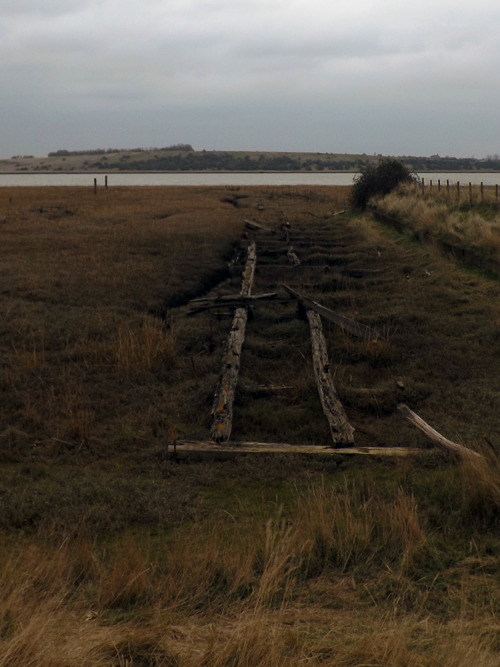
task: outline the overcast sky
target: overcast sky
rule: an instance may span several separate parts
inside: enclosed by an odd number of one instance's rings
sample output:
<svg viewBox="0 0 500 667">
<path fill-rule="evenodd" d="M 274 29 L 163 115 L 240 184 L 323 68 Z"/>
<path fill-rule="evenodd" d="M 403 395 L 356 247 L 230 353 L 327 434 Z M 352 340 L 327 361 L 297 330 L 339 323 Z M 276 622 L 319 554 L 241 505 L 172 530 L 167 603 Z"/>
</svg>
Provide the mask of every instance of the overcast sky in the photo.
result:
<svg viewBox="0 0 500 667">
<path fill-rule="evenodd" d="M 163 146 L 180 142 L 192 144 L 195 149 L 274 150 L 428 155 L 481 156 L 500 152 L 500 3 L 496 0 L 417 0 L 83 0 L 0 0 L 0 158 L 20 154 L 42 155 L 57 149 Z"/>
</svg>

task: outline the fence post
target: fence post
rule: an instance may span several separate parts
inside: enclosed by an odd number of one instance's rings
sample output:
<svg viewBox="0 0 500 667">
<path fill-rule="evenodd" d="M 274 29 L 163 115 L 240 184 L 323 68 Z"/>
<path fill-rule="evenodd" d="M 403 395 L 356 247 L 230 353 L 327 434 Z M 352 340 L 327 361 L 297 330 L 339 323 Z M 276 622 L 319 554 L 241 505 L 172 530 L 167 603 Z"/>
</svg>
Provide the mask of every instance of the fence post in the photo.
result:
<svg viewBox="0 0 500 667">
<path fill-rule="evenodd" d="M 105 175 L 105 189 L 109 188 L 108 187 L 108 177 L 109 176 Z"/>
<path fill-rule="evenodd" d="M 424 183 L 424 177 L 422 177 L 421 182 L 422 195 L 424 195 L 425 184 Z"/>
<path fill-rule="evenodd" d="M 495 199 L 498 200 L 498 187 L 499 187 L 497 183 L 495 186 Z"/>
<path fill-rule="evenodd" d="M 456 185 L 457 189 L 457 205 L 460 201 L 460 183 L 458 180 Z"/>
<path fill-rule="evenodd" d="M 94 195 L 98 194 L 97 193 L 97 178 L 94 178 Z"/>
<path fill-rule="evenodd" d="M 484 191 L 483 182 L 481 182 L 480 185 L 480 198 L 482 204 L 484 201 Z"/>
<path fill-rule="evenodd" d="M 469 182 L 469 203 L 472 204 L 472 184 L 473 183 Z"/>
<path fill-rule="evenodd" d="M 441 182 L 439 178 L 437 182 L 438 184 L 438 192 L 442 191 L 441 190 Z"/>
</svg>

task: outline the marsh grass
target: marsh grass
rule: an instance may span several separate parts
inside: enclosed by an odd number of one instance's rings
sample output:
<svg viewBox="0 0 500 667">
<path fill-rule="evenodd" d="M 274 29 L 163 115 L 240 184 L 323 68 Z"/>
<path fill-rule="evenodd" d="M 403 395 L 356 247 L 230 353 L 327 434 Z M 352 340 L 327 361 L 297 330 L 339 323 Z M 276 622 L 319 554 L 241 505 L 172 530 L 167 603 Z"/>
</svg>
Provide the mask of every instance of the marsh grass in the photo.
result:
<svg viewBox="0 0 500 667">
<path fill-rule="evenodd" d="M 428 248 L 377 225 L 368 217 L 330 216 L 345 205 L 345 188 L 114 188 L 96 195 L 83 188 L 0 189 L 2 253 L 0 416 L 0 665 L 300 665 L 496 665 L 498 656 L 498 441 L 498 285 L 481 276 L 462 272 Z M 401 421 L 395 407 L 404 400 L 444 433 L 478 449 L 484 441 L 484 459 L 457 461 L 434 451 L 405 462 L 324 457 L 194 455 L 173 460 L 166 446 L 177 438 L 206 438 L 212 399 L 230 319 L 217 311 L 187 318 L 185 304 L 192 296 L 238 293 L 241 283 L 240 271 L 227 268 L 239 247 L 243 220 L 250 216 L 277 231 L 263 242 L 276 243 L 283 220 L 289 220 L 304 267 L 293 272 L 286 266 L 257 269 L 255 291 L 272 291 L 286 281 L 333 309 L 379 330 L 379 342 L 354 339 L 331 324 L 324 327 L 336 386 L 355 426 L 358 444 L 429 446 L 421 435 Z M 312 374 L 308 328 L 293 303 L 256 307 L 249 320 L 235 407 L 235 438 L 321 443 L 329 441 Z M 224 200 L 236 194 L 248 195 L 241 209 Z"/>
<path fill-rule="evenodd" d="M 450 550 L 427 524 L 426 512 L 404 484 L 373 486 L 368 473 L 357 470 L 357 484 L 336 476 L 302 489 L 292 504 L 270 506 L 267 515 L 259 515 L 243 502 L 230 513 L 221 512 L 167 534 L 138 530 L 96 540 L 83 530 L 62 539 L 56 532 L 39 535 L 36 542 L 25 539 L 3 546 L 1 576 L 2 585 L 0 658 L 1 664 L 113 664 L 166 664 L 199 665 L 260 664 L 299 664 L 302 659 L 317 664 L 355 665 L 369 657 L 387 665 L 435 665 L 449 651 L 445 664 L 462 664 L 473 655 L 483 665 L 492 665 L 499 644 L 495 618 L 500 602 L 495 581 L 498 558 L 479 546 L 475 532 L 475 553 L 468 552 L 469 533 Z M 457 628 L 469 641 L 453 644 Z M 461 513 L 458 485 L 455 512 Z M 435 569 L 440 559 L 448 565 Z"/>
<path fill-rule="evenodd" d="M 426 240 L 440 243 L 445 249 L 453 251 L 471 264 L 475 264 L 482 268 L 493 270 L 493 266 L 500 265 L 500 216 L 497 202 L 472 205 L 467 203 L 457 205 L 448 201 L 444 195 L 422 198 L 403 189 L 399 192 L 390 194 L 376 201 L 377 210 L 397 220 L 398 225 L 422 241 Z"/>
</svg>

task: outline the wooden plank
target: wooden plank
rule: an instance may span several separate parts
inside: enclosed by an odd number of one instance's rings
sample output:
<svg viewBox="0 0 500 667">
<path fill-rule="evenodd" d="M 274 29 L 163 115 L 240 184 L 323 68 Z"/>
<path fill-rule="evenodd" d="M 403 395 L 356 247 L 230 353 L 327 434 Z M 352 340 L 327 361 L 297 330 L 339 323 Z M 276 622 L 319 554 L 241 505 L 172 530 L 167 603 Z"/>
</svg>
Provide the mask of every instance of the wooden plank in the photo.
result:
<svg viewBox="0 0 500 667">
<path fill-rule="evenodd" d="M 245 307 L 239 307 L 235 311 L 231 329 L 225 345 L 221 374 L 214 398 L 212 409 L 212 424 L 210 434 L 211 439 L 216 442 L 220 442 L 229 440 L 232 428 L 233 405 L 235 392 L 239 371 L 241 352 L 244 339 L 248 314 Z M 241 296 L 245 298 L 250 295 L 254 277 L 256 261 L 256 245 L 253 241 L 248 248 L 248 256 L 243 276 Z"/>
<path fill-rule="evenodd" d="M 292 296 L 298 300 L 308 309 L 315 311 L 325 319 L 334 323 L 343 329 L 356 336 L 370 340 L 374 340 L 379 337 L 377 332 L 373 329 L 365 325 L 356 322 L 344 316 L 338 314 L 328 308 L 305 296 L 300 294 L 285 284 L 283 286 Z"/>
<path fill-rule="evenodd" d="M 344 409 L 337 395 L 330 370 L 327 350 L 322 328 L 321 319 L 318 313 L 311 309 L 307 309 L 307 316 L 310 328 L 314 372 L 317 386 L 323 410 L 329 424 L 332 440 L 335 446 L 351 445 L 354 441 L 354 429 L 349 423 Z"/>
<path fill-rule="evenodd" d="M 286 454 L 321 455 L 352 455 L 405 457 L 428 452 L 431 450 L 401 447 L 361 447 L 337 448 L 321 445 L 295 445 L 284 443 L 243 442 L 229 441 L 223 444 L 210 441 L 194 441 L 180 440 L 169 446 L 169 450 L 179 453 L 229 453 L 240 454 L 257 453 L 272 454 L 277 453 Z"/>
<path fill-rule="evenodd" d="M 283 300 L 278 299 L 278 293 L 274 292 L 260 295 L 249 295 L 245 297 L 239 296 L 226 296 L 220 297 L 199 299 L 193 300 L 189 303 L 190 309 L 187 314 L 191 315 L 211 309 L 223 307 L 230 307 L 234 308 L 241 307 L 246 307 L 254 302 L 277 301 L 282 302 Z"/>
<path fill-rule="evenodd" d="M 464 446 L 449 440 L 443 436 L 426 422 L 418 415 L 410 409 L 404 404 L 400 404 L 398 408 L 404 417 L 405 417 L 417 428 L 427 435 L 430 439 L 448 450 L 450 450 L 464 457 L 476 457 L 483 458 L 480 454 Z"/>
</svg>

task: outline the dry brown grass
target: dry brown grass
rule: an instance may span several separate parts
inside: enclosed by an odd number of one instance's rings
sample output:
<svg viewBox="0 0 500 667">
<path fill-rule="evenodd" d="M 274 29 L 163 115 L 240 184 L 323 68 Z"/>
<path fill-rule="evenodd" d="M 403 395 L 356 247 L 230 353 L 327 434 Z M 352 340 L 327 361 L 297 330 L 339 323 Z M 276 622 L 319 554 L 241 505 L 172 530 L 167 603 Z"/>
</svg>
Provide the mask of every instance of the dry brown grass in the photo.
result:
<svg viewBox="0 0 500 667">
<path fill-rule="evenodd" d="M 226 514 L 161 538 L 135 531 L 113 541 L 92 542 L 86 537 L 39 536 L 36 542 L 25 539 L 3 546 L 1 574 L 2 596 L 0 603 L 0 665 L 173 665 L 202 666 L 311 664 L 413 666 L 480 664 L 488 667 L 497 664 L 500 630 L 495 615 L 499 601 L 495 575 L 499 557 L 475 555 L 448 572 L 434 571 L 432 585 L 422 585 L 426 566 L 435 538 L 422 525 L 422 516 L 413 497 L 400 488 L 384 499 L 377 490 L 323 484 L 302 495 L 292 515 L 275 506 L 275 518 L 248 521 L 252 512 L 242 511 L 243 524 Z M 442 613 L 458 606 L 456 614 Z"/>
<path fill-rule="evenodd" d="M 421 240 L 434 240 L 444 244 L 448 248 L 462 253 L 466 260 L 475 261 L 481 268 L 487 268 L 487 261 L 500 263 L 500 216 L 496 202 L 472 205 L 464 203 L 459 207 L 453 202 L 448 201 L 444 194 L 424 197 L 413 194 L 406 189 L 401 190 L 376 201 L 377 210 L 397 220 L 398 224 Z M 485 267 L 481 266 L 481 259 L 484 259 Z"/>
</svg>

